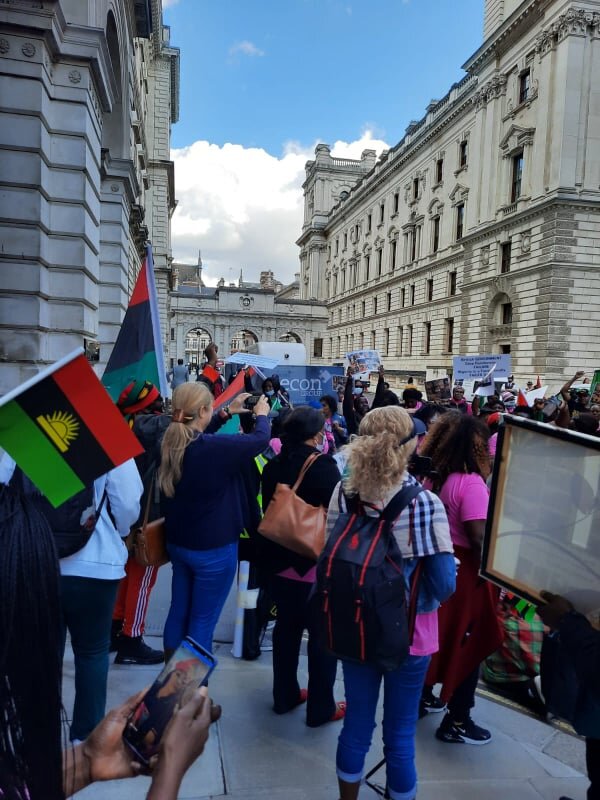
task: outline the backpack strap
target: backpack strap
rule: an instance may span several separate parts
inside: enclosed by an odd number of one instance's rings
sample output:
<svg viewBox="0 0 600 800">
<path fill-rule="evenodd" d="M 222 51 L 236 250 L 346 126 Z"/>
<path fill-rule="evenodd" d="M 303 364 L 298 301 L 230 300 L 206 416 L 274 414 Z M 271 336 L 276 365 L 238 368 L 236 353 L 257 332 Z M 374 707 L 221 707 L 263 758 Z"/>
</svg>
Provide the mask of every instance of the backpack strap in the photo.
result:
<svg viewBox="0 0 600 800">
<path fill-rule="evenodd" d="M 401 489 L 390 501 L 383 510 L 381 515 L 383 519 L 393 522 L 397 519 L 405 508 L 411 503 L 414 498 L 424 490 L 423 486 L 419 484 L 409 484 Z"/>
<path fill-rule="evenodd" d="M 292 487 L 292 491 L 296 493 L 305 475 L 308 470 L 315 462 L 321 455 L 321 453 L 317 452 L 313 453 L 307 458 L 302 467 L 296 481 Z"/>
</svg>

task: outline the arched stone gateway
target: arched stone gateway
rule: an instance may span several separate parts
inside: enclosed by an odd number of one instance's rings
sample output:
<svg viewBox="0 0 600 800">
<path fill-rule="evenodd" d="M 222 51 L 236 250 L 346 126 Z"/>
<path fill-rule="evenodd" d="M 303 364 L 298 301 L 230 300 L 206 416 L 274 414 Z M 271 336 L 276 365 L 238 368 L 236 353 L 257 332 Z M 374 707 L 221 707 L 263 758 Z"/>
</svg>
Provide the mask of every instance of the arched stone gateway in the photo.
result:
<svg viewBox="0 0 600 800">
<path fill-rule="evenodd" d="M 302 339 L 300 335 L 292 331 L 288 331 L 278 337 L 278 341 L 285 342 L 302 344 Z"/>
<path fill-rule="evenodd" d="M 240 329 L 232 335 L 230 342 L 230 352 L 246 352 L 252 344 L 259 342 L 259 335 L 248 329 Z"/>
<path fill-rule="evenodd" d="M 208 330 L 198 327 L 188 331 L 185 337 L 184 363 L 188 364 L 193 367 L 201 366 L 204 356 L 204 351 L 209 344 L 213 341 L 212 337 Z"/>
</svg>

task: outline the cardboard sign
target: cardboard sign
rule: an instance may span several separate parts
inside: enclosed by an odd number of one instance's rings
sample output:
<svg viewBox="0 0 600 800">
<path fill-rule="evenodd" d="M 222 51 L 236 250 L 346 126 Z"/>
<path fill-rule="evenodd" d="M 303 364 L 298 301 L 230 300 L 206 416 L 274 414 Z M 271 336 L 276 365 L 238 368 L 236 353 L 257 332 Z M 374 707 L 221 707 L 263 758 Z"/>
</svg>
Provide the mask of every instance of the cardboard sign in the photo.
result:
<svg viewBox="0 0 600 800">
<path fill-rule="evenodd" d="M 432 380 L 425 382 L 425 390 L 428 401 L 437 403 L 441 403 L 449 401 L 451 397 L 450 379 L 448 376 Z"/>
<path fill-rule="evenodd" d="M 318 400 L 324 395 L 331 395 L 336 397 L 337 393 L 336 386 L 340 384 L 336 381 L 334 386 L 334 378 L 345 375 L 342 367 L 296 366 L 278 366 L 277 371 L 282 388 L 288 392 L 293 406 L 305 405 Z"/>
<path fill-rule="evenodd" d="M 377 372 L 381 362 L 379 351 L 375 350 L 360 350 L 347 353 L 346 357 L 353 374 L 364 374 L 366 378 L 370 372 Z"/>
<path fill-rule="evenodd" d="M 510 354 L 493 354 L 489 355 L 458 356 L 453 358 L 453 377 L 454 381 L 463 380 L 481 380 L 488 375 L 493 366 L 494 368 L 494 381 L 502 381 L 506 380 L 508 376 L 512 374 L 512 363 Z"/>
</svg>

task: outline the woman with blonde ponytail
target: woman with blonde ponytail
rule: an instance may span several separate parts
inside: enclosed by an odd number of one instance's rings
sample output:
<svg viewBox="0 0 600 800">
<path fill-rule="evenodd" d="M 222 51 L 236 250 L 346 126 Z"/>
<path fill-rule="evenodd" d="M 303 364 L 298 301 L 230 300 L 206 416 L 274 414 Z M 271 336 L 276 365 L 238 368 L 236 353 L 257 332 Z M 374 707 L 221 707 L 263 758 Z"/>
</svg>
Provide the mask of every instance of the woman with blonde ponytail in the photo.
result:
<svg viewBox="0 0 600 800">
<path fill-rule="evenodd" d="M 248 464 L 267 447 L 270 435 L 268 401 L 263 396 L 254 408 L 256 424 L 253 433 L 242 435 L 213 435 L 233 414 L 247 413 L 243 403 L 249 394 L 241 394 L 232 403 L 213 415 L 213 395 L 202 382 L 180 384 L 174 391 L 172 419 L 163 437 L 158 481 L 165 518 L 168 551 L 173 565 L 171 605 L 165 626 L 164 643 L 166 661 L 185 636 L 190 636 L 210 651 L 214 630 L 233 581 L 237 564 L 237 543 L 245 522 L 246 498 L 242 475 Z"/>
<path fill-rule="evenodd" d="M 356 800 L 363 775 L 365 759 L 371 743 L 380 688 L 384 683 L 384 706 L 383 737 L 386 760 L 388 796 L 394 800 L 413 800 L 417 793 L 417 778 L 415 766 L 415 731 L 422 688 L 431 656 L 438 649 L 437 608 L 455 589 L 455 565 L 447 518 L 442 502 L 431 492 L 422 489 L 403 509 L 390 528 L 404 559 L 404 574 L 408 591 L 413 580 L 418 580 L 415 627 L 409 656 L 396 670 L 384 671 L 374 663 L 358 663 L 342 659 L 347 707 L 342 731 L 339 738 L 336 761 L 341 800 Z M 359 495 L 361 513 L 376 517 L 401 490 L 420 486 L 406 470 L 417 443 L 417 426 L 405 410 L 394 405 L 371 410 L 360 422 L 358 434 L 344 450 L 347 455 L 347 477 L 335 489 L 328 509 L 327 530 L 330 535 L 341 512 L 347 511 L 346 497 Z"/>
</svg>

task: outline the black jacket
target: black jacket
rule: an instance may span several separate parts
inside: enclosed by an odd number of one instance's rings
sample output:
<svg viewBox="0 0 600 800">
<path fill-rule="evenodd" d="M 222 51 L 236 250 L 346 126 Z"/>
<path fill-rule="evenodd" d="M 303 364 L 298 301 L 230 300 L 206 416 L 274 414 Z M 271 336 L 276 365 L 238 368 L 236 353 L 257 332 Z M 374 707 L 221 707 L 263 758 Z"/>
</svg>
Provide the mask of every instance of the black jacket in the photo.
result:
<svg viewBox="0 0 600 800">
<path fill-rule="evenodd" d="M 263 474 L 263 510 L 265 512 L 279 482 L 293 485 L 309 455 L 315 452 L 315 448 L 302 444 L 290 451 L 284 448 L 281 453 L 266 465 Z M 310 505 L 328 507 L 334 489 L 340 479 L 340 474 L 336 463 L 330 455 L 321 455 L 310 467 L 297 491 L 297 495 Z M 294 568 L 302 576 L 316 564 L 313 560 L 296 554 L 291 551 L 260 536 L 260 564 L 262 571 L 276 574 L 290 567 Z"/>
</svg>

